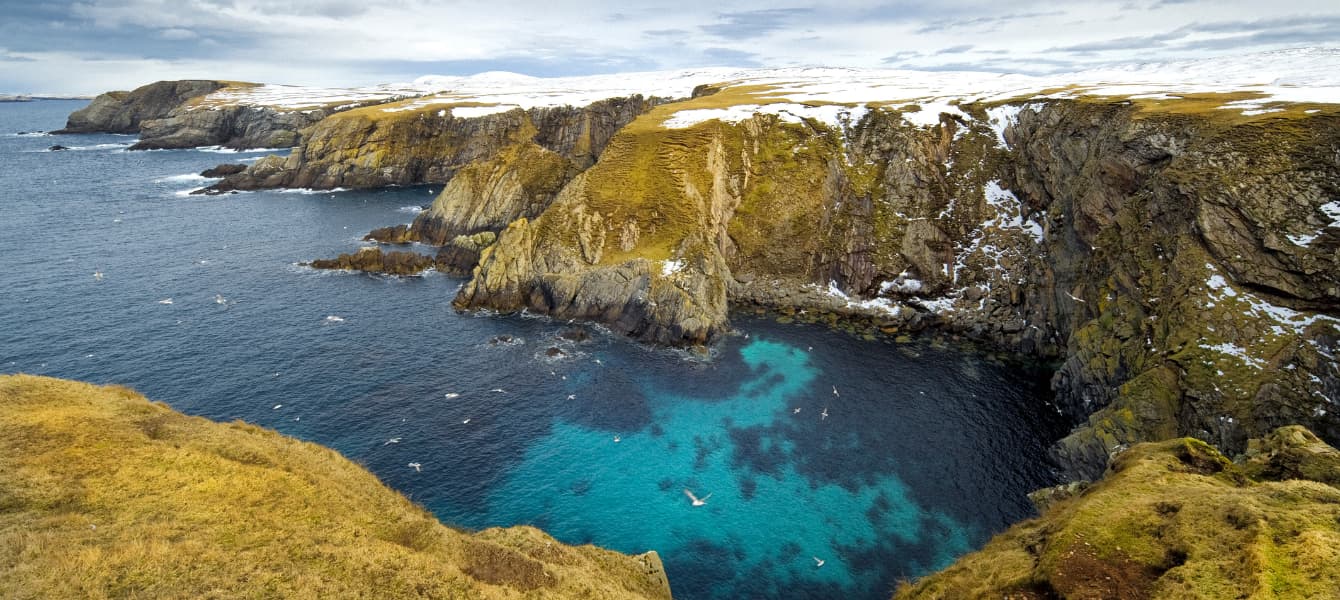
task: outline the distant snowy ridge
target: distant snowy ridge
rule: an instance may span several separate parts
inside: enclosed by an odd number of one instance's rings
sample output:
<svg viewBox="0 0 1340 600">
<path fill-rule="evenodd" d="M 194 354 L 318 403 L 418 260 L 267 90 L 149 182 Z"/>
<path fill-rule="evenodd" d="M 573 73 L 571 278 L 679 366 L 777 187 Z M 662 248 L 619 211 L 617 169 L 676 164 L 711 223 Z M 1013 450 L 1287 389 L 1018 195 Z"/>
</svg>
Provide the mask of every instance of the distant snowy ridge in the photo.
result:
<svg viewBox="0 0 1340 600">
<path fill-rule="evenodd" d="M 1048 76 L 971 72 L 949 72 L 811 67 L 758 69 L 710 68 L 569 77 L 543 78 L 504 72 L 490 72 L 469 76 L 423 76 L 412 82 L 359 88 L 325 88 L 279 85 L 225 88 L 206 97 L 202 107 L 241 104 L 297 110 L 325 107 L 348 108 L 357 104 L 410 100 L 384 110 L 412 110 L 468 103 L 471 117 L 505 110 L 567 105 L 584 106 L 603 99 L 635 95 L 686 98 L 697 85 L 762 86 L 768 90 L 751 98 L 758 111 L 795 117 L 816 116 L 833 123 L 838 113 L 809 114 L 815 107 L 805 104 L 828 103 L 856 107 L 868 104 L 919 104 L 930 123 L 942 111 L 956 112 L 951 102 L 995 102 L 1018 98 L 1063 98 L 1084 95 L 1166 98 L 1181 94 L 1224 92 L 1257 92 L 1262 98 L 1236 102 L 1226 108 L 1253 111 L 1270 102 L 1340 103 L 1340 48 L 1307 48 L 1196 60 L 1133 64 Z M 744 118 L 754 113 L 738 109 L 709 118 Z M 777 103 L 790 103 L 797 107 L 767 107 Z M 674 122 L 681 126 L 692 118 Z"/>
</svg>

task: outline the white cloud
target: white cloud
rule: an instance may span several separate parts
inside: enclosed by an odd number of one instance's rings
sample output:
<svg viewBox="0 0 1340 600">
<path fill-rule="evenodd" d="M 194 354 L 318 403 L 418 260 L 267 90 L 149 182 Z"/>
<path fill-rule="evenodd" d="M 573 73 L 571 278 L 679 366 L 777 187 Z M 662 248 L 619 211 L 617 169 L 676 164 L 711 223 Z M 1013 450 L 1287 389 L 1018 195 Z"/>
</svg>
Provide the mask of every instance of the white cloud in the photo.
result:
<svg viewBox="0 0 1340 600">
<path fill-rule="evenodd" d="M 12 53 L 60 57 L 57 63 L 8 63 L 0 76 L 0 91 L 98 92 L 112 51 L 122 69 L 118 88 L 125 88 L 182 74 L 310 84 L 366 84 L 425 73 L 510 69 L 541 75 L 702 66 L 713 64 L 784 66 L 808 64 L 861 67 L 966 68 L 1044 72 L 1106 64 L 1117 61 L 1187 58 L 1319 43 L 1329 28 L 1299 26 L 1309 18 L 1340 20 L 1340 8 L 1333 1 L 1301 0 L 1265 5 L 1255 0 L 1189 0 L 1176 2 L 1104 0 L 1058 5 L 1040 1 L 948 0 L 919 4 L 906 0 L 841 0 L 836 2 L 787 4 L 750 0 L 723 5 L 719 0 L 682 0 L 667 4 L 630 0 L 615 7 L 591 0 L 501 1 L 488 3 L 430 0 L 83 0 L 66 5 L 64 20 L 44 17 L 22 27 L 0 28 Z"/>
</svg>

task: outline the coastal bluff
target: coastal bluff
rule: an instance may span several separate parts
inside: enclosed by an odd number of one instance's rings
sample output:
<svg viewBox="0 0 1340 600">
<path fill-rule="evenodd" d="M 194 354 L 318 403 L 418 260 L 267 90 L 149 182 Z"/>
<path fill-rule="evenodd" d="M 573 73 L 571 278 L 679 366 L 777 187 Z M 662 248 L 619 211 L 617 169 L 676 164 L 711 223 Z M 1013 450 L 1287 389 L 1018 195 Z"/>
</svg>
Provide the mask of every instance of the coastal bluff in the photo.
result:
<svg viewBox="0 0 1340 600">
<path fill-rule="evenodd" d="M 670 588 L 656 552 L 631 557 L 592 546 L 568 546 L 531 527 L 494 528 L 472 533 L 445 526 L 427 512 L 333 450 L 242 422 L 220 423 L 180 414 L 129 389 L 25 375 L 0 376 L 0 595 L 12 599 L 263 597 L 304 598 L 541 598 L 670 599 Z"/>
</svg>

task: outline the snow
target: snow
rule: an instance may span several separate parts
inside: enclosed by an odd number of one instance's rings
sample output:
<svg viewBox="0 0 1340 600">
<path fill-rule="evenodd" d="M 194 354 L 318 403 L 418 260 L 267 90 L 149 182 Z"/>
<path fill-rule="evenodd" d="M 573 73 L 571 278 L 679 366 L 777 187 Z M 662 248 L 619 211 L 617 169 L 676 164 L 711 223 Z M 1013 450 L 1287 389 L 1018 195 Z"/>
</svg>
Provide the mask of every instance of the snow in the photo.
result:
<svg viewBox="0 0 1340 600">
<path fill-rule="evenodd" d="M 998 143 L 1001 148 L 1008 148 L 1008 144 L 1005 138 L 1004 132 L 1006 128 L 1017 123 L 1018 115 L 1026 107 L 1023 105 L 1011 105 L 1007 104 L 987 109 L 988 123 L 996 134 Z M 1031 105 L 1027 107 L 1032 109 Z"/>
<path fill-rule="evenodd" d="M 507 112 L 519 107 L 513 105 L 496 105 L 492 106 L 451 107 L 450 111 L 451 115 L 456 118 L 467 119 Z"/>
<path fill-rule="evenodd" d="M 839 105 L 822 105 L 814 106 L 790 103 L 774 103 L 770 104 L 746 104 L 714 109 L 693 109 L 678 111 L 663 123 L 664 127 L 671 129 L 687 128 L 711 120 L 716 120 L 729 123 L 737 123 L 758 114 L 769 114 L 778 116 L 782 121 L 790 123 L 801 123 L 807 120 L 814 120 L 824 124 L 831 129 L 839 130 L 859 121 L 866 111 L 866 107 L 850 107 Z"/>
<path fill-rule="evenodd" d="M 1219 343 L 1221 344 L 1210 345 L 1202 344 L 1200 347 L 1238 358 L 1250 366 L 1258 368 L 1264 368 L 1266 364 L 1263 360 L 1249 356 L 1245 349 L 1234 344 L 1228 343 Z"/>
<path fill-rule="evenodd" d="M 1012 192 L 1003 188 L 997 180 L 987 181 L 984 188 L 985 201 L 997 211 L 997 216 L 983 225 L 983 227 L 1010 228 L 1019 229 L 1031 236 L 1036 243 L 1042 243 L 1044 239 L 1044 231 L 1040 224 L 1022 217 L 1022 204 Z"/>
<path fill-rule="evenodd" d="M 356 105 L 407 100 L 385 110 L 410 110 L 441 104 L 472 103 L 506 110 L 565 105 L 584 106 L 606 98 L 636 95 L 686 99 L 696 85 L 755 86 L 764 90 L 737 110 L 718 108 L 725 113 L 676 114 L 674 124 L 711 119 L 738 120 L 747 106 L 791 119 L 816 119 L 831 125 L 841 121 L 842 104 L 848 111 L 876 103 L 893 106 L 920 105 L 921 111 L 902 113 L 909 122 L 923 127 L 936 124 L 941 112 L 966 117 L 954 104 L 969 102 L 1004 102 L 1019 98 L 1073 98 L 1081 95 L 1171 98 L 1190 93 L 1256 92 L 1261 98 L 1226 102 L 1223 107 L 1258 114 L 1275 109 L 1270 102 L 1340 103 L 1340 48 L 1308 48 L 1174 62 L 1129 64 L 1078 72 L 1042 76 L 973 72 L 797 67 L 762 69 L 710 68 L 553 78 L 543 78 L 493 71 L 470 76 L 425 76 L 410 82 L 355 88 L 334 88 L 276 85 L 225 88 L 208 95 L 196 108 L 249 105 L 285 110 L 312 110 L 324 107 L 350 108 Z M 998 135 L 1018 110 L 990 115 Z M 1043 90 L 1063 90 L 1043 95 Z M 854 110 L 849 118 L 860 119 Z"/>
<path fill-rule="evenodd" d="M 684 266 L 683 261 L 677 260 L 667 260 L 662 263 L 661 275 L 664 277 L 668 277 L 680 271 Z"/>
</svg>

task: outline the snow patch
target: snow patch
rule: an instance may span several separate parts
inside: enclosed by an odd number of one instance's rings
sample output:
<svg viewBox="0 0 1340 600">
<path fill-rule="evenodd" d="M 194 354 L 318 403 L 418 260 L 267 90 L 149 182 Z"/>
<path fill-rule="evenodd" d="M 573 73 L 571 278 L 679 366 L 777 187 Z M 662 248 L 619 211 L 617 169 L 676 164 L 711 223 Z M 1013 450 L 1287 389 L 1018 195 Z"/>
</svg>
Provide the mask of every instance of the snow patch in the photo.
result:
<svg viewBox="0 0 1340 600">
<path fill-rule="evenodd" d="M 836 105 L 823 105 L 815 106 L 787 103 L 774 103 L 772 104 L 743 104 L 725 108 L 681 110 L 675 113 L 663 123 L 664 127 L 671 129 L 682 129 L 712 120 L 730 123 L 737 123 L 750 118 L 757 114 L 769 114 L 778 116 L 785 123 L 802 123 L 808 120 L 817 121 L 834 130 L 840 130 L 859 121 L 867 111 L 865 106 L 851 107 Z"/>
<path fill-rule="evenodd" d="M 662 263 L 661 270 L 661 275 L 664 277 L 669 277 L 682 270 L 684 266 L 684 262 L 680 260 L 667 260 Z"/>
</svg>

